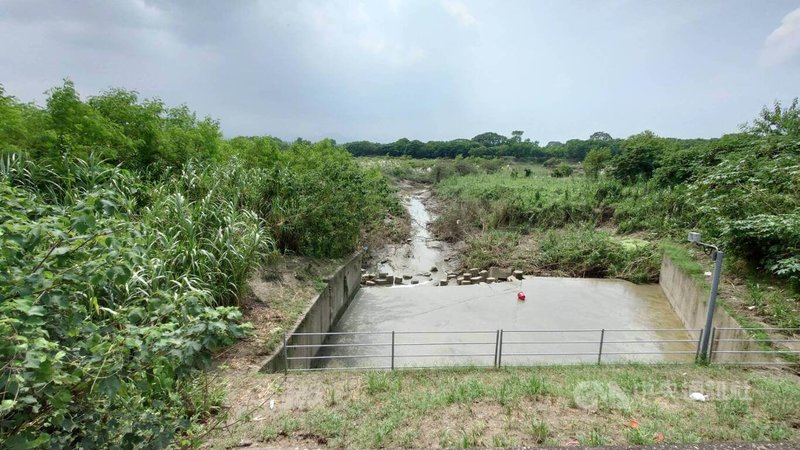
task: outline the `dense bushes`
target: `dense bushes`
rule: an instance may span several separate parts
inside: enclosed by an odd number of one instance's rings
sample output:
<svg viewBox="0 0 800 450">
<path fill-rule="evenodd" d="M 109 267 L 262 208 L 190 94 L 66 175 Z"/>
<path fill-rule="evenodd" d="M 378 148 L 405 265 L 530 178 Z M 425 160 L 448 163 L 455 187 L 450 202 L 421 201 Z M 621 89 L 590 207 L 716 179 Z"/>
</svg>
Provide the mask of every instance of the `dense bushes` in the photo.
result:
<svg viewBox="0 0 800 450">
<path fill-rule="evenodd" d="M 118 89 L 82 102 L 70 82 L 52 91 L 46 109 L 24 104 L 0 94 L 0 172 L 0 334 L 0 447 L 101 448 L 164 448 L 178 440 L 187 447 L 219 398 L 199 381 L 197 369 L 208 363 L 212 352 L 249 332 L 237 307 L 251 270 L 277 249 L 308 255 L 338 257 L 356 249 L 361 229 L 380 222 L 387 211 L 399 212 L 401 206 L 378 169 L 364 169 L 331 142 L 280 144 L 270 138 L 241 138 L 222 142 L 214 120 L 197 121 L 186 107 L 167 109 L 157 101 L 138 102 L 135 94 Z"/>
<path fill-rule="evenodd" d="M 49 90 L 45 108 L 22 103 L 5 93 L 0 86 L 0 154 L 11 152 L 26 152 L 40 160 L 58 159 L 65 154 L 86 160 L 90 154 L 125 168 L 161 174 L 166 170 L 178 169 L 189 160 L 209 160 L 219 155 L 222 138 L 218 122 L 209 118 L 200 119 L 185 106 L 169 108 L 159 99 L 140 100 L 136 92 L 119 89 L 113 89 L 83 101 L 71 81 L 66 80 L 63 85 Z"/>
<path fill-rule="evenodd" d="M 595 223 L 603 219 L 603 211 L 596 207 L 595 186 L 582 179 L 567 178 L 553 179 L 538 176 L 522 178 L 518 178 L 505 174 L 473 175 L 448 179 L 437 187 L 437 193 L 447 200 L 447 204 L 452 208 L 465 209 L 457 205 L 467 202 L 477 211 L 470 216 L 454 217 L 446 212 L 437 220 L 445 221 L 449 218 L 457 220 L 478 220 L 482 230 L 507 227 L 542 228 L 559 227 L 574 223 Z"/>
<path fill-rule="evenodd" d="M 577 277 L 608 277 L 625 279 L 639 283 L 657 281 L 660 267 L 660 252 L 654 244 L 642 241 L 629 240 L 625 241 L 613 237 L 609 233 L 588 228 L 580 229 L 551 230 L 542 235 L 536 264 L 539 269 Z"/>
<path fill-rule="evenodd" d="M 0 175 L 0 246 L 0 332 L 9 337 L 0 344 L 0 356 L 5 363 L 0 378 L 0 437 L 15 437 L 12 443 L 40 443 L 58 447 L 127 446 L 148 441 L 148 447 L 163 447 L 179 433 L 187 433 L 193 420 L 207 413 L 208 399 L 197 397 L 191 371 L 205 363 L 211 351 L 246 333 L 238 309 L 227 306 L 237 304 L 251 269 L 273 248 L 272 232 L 283 248 L 313 255 L 340 256 L 355 249 L 361 227 L 382 216 L 387 204 L 400 208 L 379 173 L 362 170 L 347 154 L 324 143 L 295 147 L 271 168 L 244 167 L 236 157 L 222 164 L 186 164 L 184 169 L 159 183 L 146 183 L 132 174 L 97 161 L 63 161 L 60 169 L 14 156 L 5 157 Z"/>
<path fill-rule="evenodd" d="M 438 186 L 437 192 L 447 199 L 448 209 L 439 218 L 436 230 L 446 234 L 446 229 L 459 231 L 451 236 L 467 234 L 466 226 L 478 227 L 482 230 L 505 229 L 528 231 L 575 225 L 612 225 L 621 233 L 644 231 L 664 237 L 683 239 L 687 229 L 701 230 L 708 241 L 715 242 L 756 269 L 791 280 L 800 288 L 800 218 L 800 139 L 798 102 L 794 102 L 787 109 L 778 104 L 773 109 L 764 109 L 758 119 L 741 133 L 724 136 L 716 140 L 695 142 L 661 138 L 647 131 L 621 142 L 621 152 L 610 160 L 608 151 L 589 152 L 593 159 L 584 166 L 590 178 L 545 179 L 538 177 L 516 179 L 508 174 L 477 175 L 448 179 Z M 466 214 L 465 207 L 478 208 L 478 213 Z M 609 169 L 601 176 L 602 166 Z"/>
<path fill-rule="evenodd" d="M 292 252 L 311 256 L 340 257 L 355 249 L 362 229 L 381 219 L 386 212 L 401 213 L 402 208 L 395 194 L 377 168 L 363 168 L 344 150 L 334 146 L 330 140 L 313 144 L 299 142 L 275 152 L 273 158 L 259 166 L 247 170 L 248 190 L 257 190 L 248 201 L 264 220 L 268 229 L 282 252 Z M 231 149 L 232 160 L 227 164 L 239 166 L 237 147 Z"/>
<path fill-rule="evenodd" d="M 61 203 L 44 203 L 37 192 L 10 185 L 36 181 L 20 179 L 27 173 L 19 163 L 12 176 L 0 178 L 0 194 L 3 206 L 0 214 L 0 331 L 5 337 L 0 345 L 0 356 L 4 362 L 0 380 L 1 395 L 0 434 L 9 446 L 43 445 L 56 448 L 143 445 L 147 447 L 163 447 L 200 415 L 207 413 L 209 399 L 203 399 L 188 374 L 209 359 L 209 351 L 228 344 L 248 330 L 237 323 L 241 315 L 236 308 L 215 306 L 227 296 L 214 297 L 214 278 L 204 279 L 204 268 L 213 268 L 226 253 L 242 251 L 224 234 L 215 235 L 210 228 L 236 226 L 221 205 L 206 205 L 218 210 L 220 220 L 213 224 L 196 222 L 197 210 L 185 217 L 183 227 L 208 228 L 204 235 L 210 246 L 193 270 L 170 262 L 184 257 L 189 244 L 165 246 L 153 236 L 174 231 L 153 228 L 159 224 L 133 220 L 133 203 L 124 190 L 126 173 L 100 166 L 85 166 L 83 171 L 100 171 L 105 181 L 84 192 L 75 191 Z"/>
</svg>

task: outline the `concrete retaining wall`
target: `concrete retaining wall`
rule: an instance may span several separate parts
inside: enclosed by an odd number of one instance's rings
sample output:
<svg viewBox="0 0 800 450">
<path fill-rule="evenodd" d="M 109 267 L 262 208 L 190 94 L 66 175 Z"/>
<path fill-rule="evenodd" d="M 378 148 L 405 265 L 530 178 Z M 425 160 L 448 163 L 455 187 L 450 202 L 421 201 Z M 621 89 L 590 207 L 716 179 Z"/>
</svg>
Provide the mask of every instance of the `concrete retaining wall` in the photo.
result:
<svg viewBox="0 0 800 450">
<path fill-rule="evenodd" d="M 669 300 L 672 307 L 687 329 L 698 330 L 704 327 L 706 318 L 709 292 L 708 288 L 690 276 L 675 265 L 669 257 L 665 256 L 662 261 L 659 284 Z M 718 329 L 712 347 L 714 361 L 727 362 L 762 362 L 775 360 L 768 354 L 759 352 L 753 353 L 718 353 L 722 351 L 757 351 L 762 349 L 751 338 L 748 332 L 742 329 L 736 320 L 717 303 L 713 322 L 713 326 Z M 717 341 L 717 338 L 724 339 L 742 339 L 737 342 Z M 699 339 L 699 332 L 695 331 L 690 333 L 695 339 Z M 729 330 L 719 330 L 719 328 L 732 328 Z"/>
<path fill-rule="evenodd" d="M 291 336 L 295 333 L 325 333 L 331 330 L 352 300 L 360 286 L 362 254 L 359 252 L 350 257 L 328 280 L 327 285 L 324 289 L 311 304 L 296 325 L 291 331 L 289 345 L 307 345 L 310 347 L 293 348 L 290 357 L 315 356 L 324 340 L 324 336 Z M 275 372 L 284 370 L 286 366 L 284 347 L 282 342 L 279 347 L 262 366 L 261 372 Z M 292 360 L 289 368 L 310 368 L 313 360 Z"/>
</svg>

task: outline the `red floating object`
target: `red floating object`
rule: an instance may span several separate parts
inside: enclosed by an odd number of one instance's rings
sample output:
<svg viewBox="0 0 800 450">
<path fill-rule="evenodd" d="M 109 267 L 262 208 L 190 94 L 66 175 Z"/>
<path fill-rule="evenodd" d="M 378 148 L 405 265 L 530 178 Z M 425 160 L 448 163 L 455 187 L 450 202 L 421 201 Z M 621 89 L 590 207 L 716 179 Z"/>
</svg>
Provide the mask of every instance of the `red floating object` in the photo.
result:
<svg viewBox="0 0 800 450">
<path fill-rule="evenodd" d="M 524 301 L 526 298 L 526 296 L 524 292 L 519 292 L 517 295 L 518 300 Z"/>
</svg>

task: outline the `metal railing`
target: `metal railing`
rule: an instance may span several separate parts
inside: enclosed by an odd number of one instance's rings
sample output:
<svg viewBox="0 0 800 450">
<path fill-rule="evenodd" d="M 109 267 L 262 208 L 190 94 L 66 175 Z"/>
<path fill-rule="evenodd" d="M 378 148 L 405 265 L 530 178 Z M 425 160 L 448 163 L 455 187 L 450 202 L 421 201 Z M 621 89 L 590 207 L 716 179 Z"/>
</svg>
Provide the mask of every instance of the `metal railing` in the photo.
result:
<svg viewBox="0 0 800 450">
<path fill-rule="evenodd" d="M 697 359 L 703 330 L 669 329 L 505 330 L 478 331 L 410 331 L 295 333 L 284 338 L 284 352 L 286 371 L 326 370 L 349 370 L 444 367 L 453 366 L 500 367 L 507 365 L 569 364 L 578 363 L 677 361 L 693 362 Z"/>
<path fill-rule="evenodd" d="M 757 365 L 755 366 L 797 364 L 800 360 L 800 339 L 793 338 L 800 333 L 800 328 L 748 328 L 716 327 L 712 329 L 712 345 L 710 351 L 709 361 L 713 363 L 736 365 Z M 766 333 L 772 337 L 765 338 L 752 337 L 762 333 Z"/>
</svg>

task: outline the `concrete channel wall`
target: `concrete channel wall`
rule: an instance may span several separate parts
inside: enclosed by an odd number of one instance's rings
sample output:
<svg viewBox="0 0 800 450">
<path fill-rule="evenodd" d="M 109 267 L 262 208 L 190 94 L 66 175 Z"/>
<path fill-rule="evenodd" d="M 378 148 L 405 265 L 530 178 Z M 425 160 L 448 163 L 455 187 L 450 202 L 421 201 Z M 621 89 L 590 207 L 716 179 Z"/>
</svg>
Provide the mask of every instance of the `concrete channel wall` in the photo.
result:
<svg viewBox="0 0 800 450">
<path fill-rule="evenodd" d="M 675 265 L 669 257 L 665 256 L 662 261 L 659 284 L 669 300 L 672 307 L 687 329 L 692 330 L 699 330 L 704 327 L 707 313 L 709 290 L 703 285 Z M 713 325 L 717 330 L 712 345 L 713 361 L 726 362 L 765 362 L 774 360 L 769 354 L 758 352 L 761 348 L 751 338 L 748 332 L 742 328 L 734 318 L 717 303 L 713 321 Z M 699 331 L 689 332 L 694 338 L 699 339 Z M 728 351 L 743 352 L 755 351 L 755 353 L 719 353 Z M 738 341 L 727 341 L 723 339 L 735 339 Z M 718 330 L 724 327 L 728 330 Z"/>
<path fill-rule="evenodd" d="M 308 347 L 296 348 L 292 349 L 291 357 L 311 357 L 316 356 L 325 337 L 321 335 L 291 336 L 295 333 L 326 333 L 330 331 L 344 312 L 360 287 L 362 256 L 360 252 L 353 255 L 328 278 L 327 285 L 302 315 L 295 327 L 289 332 L 290 338 L 289 345 L 307 345 Z M 285 358 L 284 344 L 282 342 L 277 349 L 262 366 L 261 372 L 277 372 L 285 369 L 287 362 Z M 310 368 L 312 360 L 292 360 L 289 368 Z"/>
</svg>

